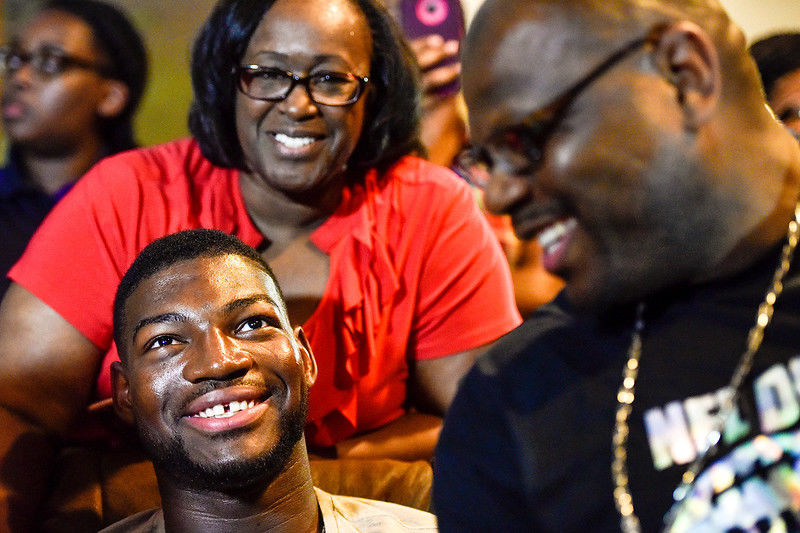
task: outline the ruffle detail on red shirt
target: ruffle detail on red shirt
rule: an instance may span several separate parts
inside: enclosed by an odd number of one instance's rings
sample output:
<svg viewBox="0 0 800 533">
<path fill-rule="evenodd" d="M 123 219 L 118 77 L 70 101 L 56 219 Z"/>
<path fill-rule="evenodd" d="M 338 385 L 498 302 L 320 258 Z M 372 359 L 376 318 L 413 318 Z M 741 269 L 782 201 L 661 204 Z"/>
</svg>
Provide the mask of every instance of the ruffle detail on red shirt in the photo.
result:
<svg viewBox="0 0 800 533">
<path fill-rule="evenodd" d="M 342 203 L 336 213 L 313 234 L 312 241 L 332 259 L 330 276 L 336 282 L 304 327 L 311 339 L 338 339 L 337 347 L 319 347 L 315 352 L 319 368 L 335 369 L 327 375 L 320 373 L 312 390 L 307 436 L 314 445 L 330 446 L 354 433 L 357 426 L 358 410 L 357 386 L 360 378 L 368 374 L 375 358 L 381 353 L 388 334 L 388 318 L 401 285 L 385 236 L 396 206 L 386 207 L 375 170 L 368 172 L 363 185 L 356 185 L 345 191 Z M 336 310 L 335 301 L 340 301 L 340 315 Z M 314 402 L 314 397 L 326 399 L 319 402 Z M 331 327 L 331 332 L 320 331 Z"/>
</svg>

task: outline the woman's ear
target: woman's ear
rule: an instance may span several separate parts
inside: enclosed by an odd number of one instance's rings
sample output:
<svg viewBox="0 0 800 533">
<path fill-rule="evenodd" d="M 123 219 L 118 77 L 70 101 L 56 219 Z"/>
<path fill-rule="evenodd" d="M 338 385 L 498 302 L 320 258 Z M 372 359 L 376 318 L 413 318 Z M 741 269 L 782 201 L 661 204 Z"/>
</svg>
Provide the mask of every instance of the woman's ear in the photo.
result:
<svg viewBox="0 0 800 533">
<path fill-rule="evenodd" d="M 117 361 L 111 364 L 111 375 L 112 395 L 114 410 L 119 418 L 129 424 L 133 425 L 135 421 L 135 417 L 133 413 L 130 395 L 130 385 L 124 367 L 121 362 Z"/>
<path fill-rule="evenodd" d="M 710 118 L 716 110 L 721 93 L 721 65 L 718 51 L 712 39 L 704 29 L 689 21 L 681 21 L 666 28 L 658 37 L 655 52 L 658 63 L 664 71 L 667 78 L 676 88 L 678 100 L 683 110 L 688 127 L 696 129 Z"/>
<path fill-rule="evenodd" d="M 97 112 L 100 117 L 107 118 L 112 118 L 120 114 L 125 108 L 129 100 L 130 95 L 128 86 L 121 81 L 107 78 L 104 82 L 105 86 L 105 92 L 104 96 L 98 104 L 97 108 Z"/>
<path fill-rule="evenodd" d="M 317 365 L 307 338 L 301 326 L 297 326 L 294 330 L 295 336 L 299 344 L 300 351 L 300 355 L 303 365 L 305 378 L 306 382 L 309 387 L 315 383 L 317 375 Z"/>
</svg>

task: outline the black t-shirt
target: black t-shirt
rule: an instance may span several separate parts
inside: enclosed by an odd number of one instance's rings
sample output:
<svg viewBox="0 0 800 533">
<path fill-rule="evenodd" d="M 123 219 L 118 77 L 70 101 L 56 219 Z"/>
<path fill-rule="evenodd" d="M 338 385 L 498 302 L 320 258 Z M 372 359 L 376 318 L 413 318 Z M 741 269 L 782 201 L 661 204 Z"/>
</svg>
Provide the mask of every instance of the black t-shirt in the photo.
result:
<svg viewBox="0 0 800 533">
<path fill-rule="evenodd" d="M 611 465 L 616 398 L 631 338 L 634 316 L 633 308 L 616 309 L 601 320 L 573 313 L 561 296 L 499 342 L 467 375 L 447 416 L 435 459 L 434 503 L 441 531 L 619 531 L 619 517 L 614 507 Z M 746 346 L 746 338 L 780 257 L 777 248 L 746 272 L 733 279 L 662 295 L 647 302 L 641 359 L 628 448 L 628 465 L 634 506 L 645 531 L 659 531 L 681 477 L 705 441 L 734 370 Z M 799 257 L 787 279 L 774 317 L 742 392 L 742 403 L 729 421 L 724 442 L 694 486 L 696 493 L 689 506 L 696 515 L 680 518 L 687 531 L 706 523 L 714 531 L 739 531 L 784 519 L 789 530 L 798 527 L 794 517 L 800 514 L 800 285 Z"/>
</svg>

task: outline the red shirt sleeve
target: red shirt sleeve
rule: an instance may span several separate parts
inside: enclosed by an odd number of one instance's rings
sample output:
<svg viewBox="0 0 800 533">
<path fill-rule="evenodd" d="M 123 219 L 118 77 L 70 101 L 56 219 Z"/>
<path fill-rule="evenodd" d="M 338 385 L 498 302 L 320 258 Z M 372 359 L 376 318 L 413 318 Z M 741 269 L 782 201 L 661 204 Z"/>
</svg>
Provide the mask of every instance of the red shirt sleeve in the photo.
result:
<svg viewBox="0 0 800 533">
<path fill-rule="evenodd" d="M 509 267 L 498 242 L 480 210 L 469 186 L 446 170 L 425 164 L 423 171 L 448 173 L 440 179 L 443 186 L 431 188 L 425 201 L 426 209 L 418 212 L 419 216 L 406 222 L 408 235 L 426 235 L 424 256 L 419 283 L 417 308 L 412 339 L 416 359 L 428 359 L 454 354 L 494 341 L 521 323 L 521 317 L 516 307 Z"/>
<path fill-rule="evenodd" d="M 19 262 L 10 270 L 9 277 L 27 289 L 48 305 L 102 350 L 111 345 L 112 325 L 112 306 L 116 287 L 129 263 L 129 258 L 136 253 L 139 233 L 136 226 L 141 222 L 139 214 L 144 190 L 136 181 L 134 167 L 120 163 L 120 158 L 114 158 L 100 163 L 87 173 L 56 206 L 37 231 Z M 122 156 L 122 161 L 130 160 L 130 156 Z"/>
<path fill-rule="evenodd" d="M 138 254 L 147 244 L 160 237 L 186 229 L 201 227 L 216 228 L 236 235 L 250 245 L 255 245 L 262 239 L 250 222 L 238 189 L 238 173 L 233 170 L 216 168 L 203 158 L 195 142 L 182 140 L 151 148 L 127 152 L 103 160 L 90 170 L 56 206 L 34 236 L 21 259 L 10 271 L 9 277 L 27 289 L 51 307 L 99 348 L 108 349 L 112 342 L 113 301 L 119 281 Z"/>
</svg>

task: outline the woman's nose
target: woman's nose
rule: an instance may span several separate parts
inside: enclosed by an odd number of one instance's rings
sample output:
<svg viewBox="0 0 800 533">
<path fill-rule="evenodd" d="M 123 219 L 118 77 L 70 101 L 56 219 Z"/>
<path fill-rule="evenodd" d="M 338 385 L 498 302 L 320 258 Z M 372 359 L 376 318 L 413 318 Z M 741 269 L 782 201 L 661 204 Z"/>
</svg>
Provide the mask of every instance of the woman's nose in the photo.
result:
<svg viewBox="0 0 800 533">
<path fill-rule="evenodd" d="M 25 61 L 16 68 L 7 71 L 4 75 L 7 83 L 19 86 L 27 86 L 31 84 L 36 75 L 33 67 L 29 61 Z"/>
<path fill-rule="evenodd" d="M 319 111 L 316 103 L 312 100 L 307 85 L 298 82 L 286 96 L 278 105 L 282 112 L 295 120 L 301 120 L 316 115 Z"/>
</svg>

